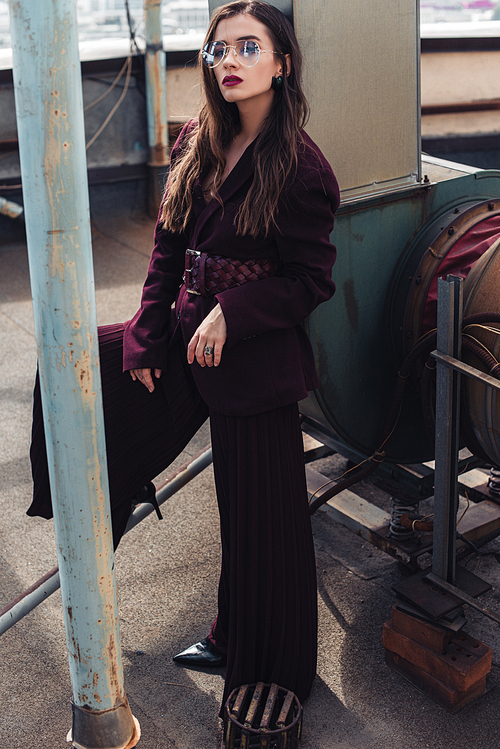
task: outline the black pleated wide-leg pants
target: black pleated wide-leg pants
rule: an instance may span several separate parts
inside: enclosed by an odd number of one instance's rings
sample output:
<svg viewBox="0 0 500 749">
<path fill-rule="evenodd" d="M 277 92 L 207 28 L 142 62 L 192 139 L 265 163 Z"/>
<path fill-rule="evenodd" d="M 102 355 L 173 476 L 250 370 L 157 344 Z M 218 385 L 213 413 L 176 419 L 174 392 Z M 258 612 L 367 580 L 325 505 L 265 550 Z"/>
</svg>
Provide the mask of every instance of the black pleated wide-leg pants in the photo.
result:
<svg viewBox="0 0 500 749">
<path fill-rule="evenodd" d="M 227 417 L 211 412 L 211 428 L 215 476 L 221 525 L 222 563 L 218 601 L 218 616 L 211 634 L 217 648 L 228 654 L 223 706 L 233 688 L 257 682 L 275 683 L 294 692 L 301 702 L 308 697 L 316 670 L 317 642 L 317 597 L 315 558 L 306 490 L 303 447 L 297 403 L 248 417 Z"/>
<path fill-rule="evenodd" d="M 247 417 L 229 417 L 210 412 L 214 469 L 221 524 L 222 559 L 217 618 L 211 632 L 217 647 L 228 655 L 223 705 L 233 688 L 258 681 L 273 682 L 296 693 L 301 702 L 309 695 L 316 668 L 317 634 L 317 600 L 314 551 L 306 494 L 303 449 L 296 403 L 271 411 Z M 113 531 L 115 547 L 126 527 L 134 494 L 173 462 L 206 419 L 209 412 L 194 383 L 182 343 L 170 349 L 169 364 L 152 393 L 122 370 L 123 324 L 99 328 L 101 371 Z M 35 386 L 31 456 L 35 495 L 27 514 L 51 518 L 52 512 L 39 384 Z"/>
</svg>

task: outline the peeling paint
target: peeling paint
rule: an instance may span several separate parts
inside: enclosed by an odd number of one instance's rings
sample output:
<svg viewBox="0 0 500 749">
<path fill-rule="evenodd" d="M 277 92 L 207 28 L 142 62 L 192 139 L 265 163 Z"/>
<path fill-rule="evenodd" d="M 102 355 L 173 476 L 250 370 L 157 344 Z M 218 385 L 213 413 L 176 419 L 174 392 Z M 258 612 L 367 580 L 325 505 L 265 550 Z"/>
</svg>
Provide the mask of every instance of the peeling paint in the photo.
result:
<svg viewBox="0 0 500 749">
<path fill-rule="evenodd" d="M 51 276 L 54 277 L 58 276 L 62 282 L 64 279 L 64 261 L 62 257 L 63 244 L 59 240 L 59 234 L 63 232 L 53 231 L 48 233 L 49 238 L 52 237 L 52 241 L 48 246 L 49 252 L 49 256 L 51 259 Z"/>
</svg>

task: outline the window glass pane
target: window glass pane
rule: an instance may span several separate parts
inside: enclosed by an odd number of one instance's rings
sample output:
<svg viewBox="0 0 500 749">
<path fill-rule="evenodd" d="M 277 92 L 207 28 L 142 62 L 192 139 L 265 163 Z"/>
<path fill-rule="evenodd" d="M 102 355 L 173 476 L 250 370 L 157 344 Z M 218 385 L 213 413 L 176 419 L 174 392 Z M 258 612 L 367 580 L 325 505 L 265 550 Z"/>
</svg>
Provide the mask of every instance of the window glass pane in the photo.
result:
<svg viewBox="0 0 500 749">
<path fill-rule="evenodd" d="M 0 0 L 0 48 L 10 47 L 9 15 L 8 3 Z"/>
<path fill-rule="evenodd" d="M 500 36 L 500 0 L 420 0 L 421 28 L 421 38 L 450 38 L 496 36 Z"/>
</svg>

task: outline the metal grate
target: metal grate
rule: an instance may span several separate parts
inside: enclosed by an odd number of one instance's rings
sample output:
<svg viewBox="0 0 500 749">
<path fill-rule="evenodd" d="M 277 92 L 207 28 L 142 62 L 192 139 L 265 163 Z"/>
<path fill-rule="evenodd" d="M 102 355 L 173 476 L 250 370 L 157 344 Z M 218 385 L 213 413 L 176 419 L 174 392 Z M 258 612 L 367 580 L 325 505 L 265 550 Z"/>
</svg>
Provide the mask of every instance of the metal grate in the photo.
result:
<svg viewBox="0 0 500 749">
<path fill-rule="evenodd" d="M 260 682 L 256 684 L 245 685 L 232 691 L 226 703 L 224 713 L 224 737 L 222 745 L 223 749 L 248 749 L 258 747 L 269 749 L 298 749 L 302 725 L 302 707 L 295 694 L 275 684 L 266 684 Z"/>
</svg>

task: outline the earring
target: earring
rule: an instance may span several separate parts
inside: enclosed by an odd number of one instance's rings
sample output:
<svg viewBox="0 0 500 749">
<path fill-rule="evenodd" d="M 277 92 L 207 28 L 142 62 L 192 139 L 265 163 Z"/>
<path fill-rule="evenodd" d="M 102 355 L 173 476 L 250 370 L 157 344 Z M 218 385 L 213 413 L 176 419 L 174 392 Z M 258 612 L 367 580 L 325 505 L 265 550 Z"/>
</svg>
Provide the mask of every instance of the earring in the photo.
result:
<svg viewBox="0 0 500 749">
<path fill-rule="evenodd" d="M 275 91 L 279 91 L 282 89 L 284 80 L 282 75 L 278 75 L 277 77 L 273 76 L 271 85 L 273 90 Z"/>
</svg>

